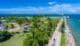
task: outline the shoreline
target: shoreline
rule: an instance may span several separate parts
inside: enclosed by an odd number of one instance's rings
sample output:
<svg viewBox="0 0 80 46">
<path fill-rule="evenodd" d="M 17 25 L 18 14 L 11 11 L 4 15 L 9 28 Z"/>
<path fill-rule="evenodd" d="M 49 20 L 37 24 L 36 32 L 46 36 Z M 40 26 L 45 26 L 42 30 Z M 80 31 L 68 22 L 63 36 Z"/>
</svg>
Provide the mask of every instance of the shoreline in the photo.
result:
<svg viewBox="0 0 80 46">
<path fill-rule="evenodd" d="M 65 27 L 65 34 L 67 39 L 66 42 L 67 46 L 76 46 L 76 42 L 72 33 L 72 32 L 69 27 L 67 23 L 66 17 L 64 17 Z"/>
</svg>

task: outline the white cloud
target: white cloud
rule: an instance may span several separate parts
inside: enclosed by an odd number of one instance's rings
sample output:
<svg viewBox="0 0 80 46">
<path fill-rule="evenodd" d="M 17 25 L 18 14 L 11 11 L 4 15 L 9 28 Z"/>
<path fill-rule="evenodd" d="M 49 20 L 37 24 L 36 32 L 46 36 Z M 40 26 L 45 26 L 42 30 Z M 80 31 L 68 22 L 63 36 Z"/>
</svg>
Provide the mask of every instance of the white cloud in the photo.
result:
<svg viewBox="0 0 80 46">
<path fill-rule="evenodd" d="M 56 2 L 48 2 L 49 5 L 52 5 L 58 3 Z"/>
<path fill-rule="evenodd" d="M 56 13 L 59 14 L 63 12 L 63 13 L 74 14 L 78 13 L 79 15 L 80 11 L 80 6 L 76 6 L 69 4 L 57 4 L 47 7 L 28 7 L 20 8 L 16 8 L 4 9 L 0 9 L 0 13 L 5 13 L 18 14 L 30 14 L 37 13 L 35 14 L 41 13 L 45 13 L 43 14 L 48 13 L 46 14 L 54 13 L 52 14 Z"/>
</svg>

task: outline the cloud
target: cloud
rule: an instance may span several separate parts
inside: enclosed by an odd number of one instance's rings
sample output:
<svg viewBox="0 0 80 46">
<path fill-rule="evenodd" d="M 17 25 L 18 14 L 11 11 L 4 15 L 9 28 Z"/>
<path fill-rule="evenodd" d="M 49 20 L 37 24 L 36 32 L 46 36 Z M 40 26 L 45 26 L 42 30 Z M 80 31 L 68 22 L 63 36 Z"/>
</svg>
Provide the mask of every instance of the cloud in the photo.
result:
<svg viewBox="0 0 80 46">
<path fill-rule="evenodd" d="M 49 5 L 52 5 L 58 3 L 56 2 L 48 2 Z"/>
<path fill-rule="evenodd" d="M 76 6 L 71 4 L 56 4 L 51 6 L 45 7 L 28 7 L 16 8 L 10 8 L 6 9 L 8 8 L 4 9 L 0 9 L 0 13 L 4 13 L 15 14 L 61 14 L 62 12 L 66 14 L 79 14 L 80 12 L 80 6 Z"/>
</svg>

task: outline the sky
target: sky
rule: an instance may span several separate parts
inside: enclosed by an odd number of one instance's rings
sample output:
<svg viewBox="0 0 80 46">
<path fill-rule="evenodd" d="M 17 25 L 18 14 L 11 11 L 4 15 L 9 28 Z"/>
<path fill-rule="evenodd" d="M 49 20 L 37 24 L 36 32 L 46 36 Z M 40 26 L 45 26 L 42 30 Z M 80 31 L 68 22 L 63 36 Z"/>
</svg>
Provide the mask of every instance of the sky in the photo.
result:
<svg viewBox="0 0 80 46">
<path fill-rule="evenodd" d="M 68 14 L 80 14 L 80 0 L 0 0 L 0 14 L 63 14 L 61 13 Z"/>
</svg>

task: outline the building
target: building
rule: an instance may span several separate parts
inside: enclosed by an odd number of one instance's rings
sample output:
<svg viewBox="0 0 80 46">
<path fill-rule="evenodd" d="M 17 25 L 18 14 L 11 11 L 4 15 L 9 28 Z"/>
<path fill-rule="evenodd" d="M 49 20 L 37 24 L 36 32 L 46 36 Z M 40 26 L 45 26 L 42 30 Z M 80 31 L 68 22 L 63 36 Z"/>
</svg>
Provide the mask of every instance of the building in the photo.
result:
<svg viewBox="0 0 80 46">
<path fill-rule="evenodd" d="M 0 20 L 0 31 L 6 31 L 6 20 Z"/>
</svg>

